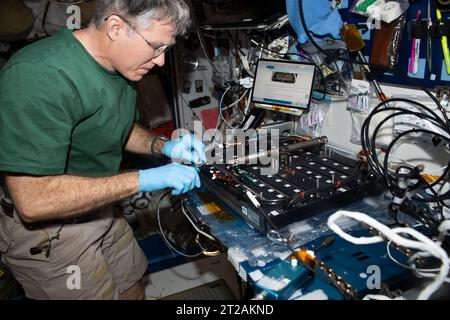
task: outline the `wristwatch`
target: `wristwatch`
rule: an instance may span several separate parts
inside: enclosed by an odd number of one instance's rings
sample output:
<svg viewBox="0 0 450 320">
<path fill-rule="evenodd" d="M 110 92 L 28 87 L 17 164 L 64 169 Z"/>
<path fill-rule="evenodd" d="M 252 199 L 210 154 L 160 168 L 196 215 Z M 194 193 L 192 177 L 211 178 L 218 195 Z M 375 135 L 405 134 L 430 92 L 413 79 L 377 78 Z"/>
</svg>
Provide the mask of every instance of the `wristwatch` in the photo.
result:
<svg viewBox="0 0 450 320">
<path fill-rule="evenodd" d="M 162 141 L 166 142 L 170 140 L 165 136 L 161 135 L 156 135 L 158 136 L 153 136 L 153 138 L 151 144 L 150 150 L 152 155 L 155 155 L 156 153 L 155 149 L 154 151 L 155 143 L 158 141 Z"/>
</svg>

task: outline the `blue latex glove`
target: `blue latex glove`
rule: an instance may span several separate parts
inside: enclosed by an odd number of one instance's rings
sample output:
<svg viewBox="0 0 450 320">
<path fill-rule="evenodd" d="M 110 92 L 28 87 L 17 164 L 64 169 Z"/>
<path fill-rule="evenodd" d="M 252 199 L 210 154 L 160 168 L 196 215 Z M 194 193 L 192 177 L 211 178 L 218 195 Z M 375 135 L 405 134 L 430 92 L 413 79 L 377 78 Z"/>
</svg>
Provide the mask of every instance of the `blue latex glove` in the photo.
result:
<svg viewBox="0 0 450 320">
<path fill-rule="evenodd" d="M 172 163 L 164 166 L 139 171 L 139 192 L 150 192 L 167 188 L 172 188 L 172 194 L 177 195 L 188 192 L 194 188 L 202 185 L 196 168 L 178 164 L 176 163 Z"/>
<path fill-rule="evenodd" d="M 183 163 L 189 163 L 198 164 L 206 162 L 205 145 L 198 139 L 192 134 L 187 134 L 176 140 L 169 141 L 164 144 L 162 151 L 163 154 L 169 157 L 174 160 L 179 161 Z"/>
<path fill-rule="evenodd" d="M 307 27 L 312 34 L 331 37 L 335 39 L 340 39 L 340 31 L 342 24 L 342 20 L 338 10 L 334 10 L 332 11 L 329 0 L 303 0 L 303 10 Z M 302 26 L 299 10 L 299 0 L 286 0 L 286 5 L 289 22 L 297 34 L 297 38 L 300 43 L 306 43 L 308 39 Z"/>
</svg>

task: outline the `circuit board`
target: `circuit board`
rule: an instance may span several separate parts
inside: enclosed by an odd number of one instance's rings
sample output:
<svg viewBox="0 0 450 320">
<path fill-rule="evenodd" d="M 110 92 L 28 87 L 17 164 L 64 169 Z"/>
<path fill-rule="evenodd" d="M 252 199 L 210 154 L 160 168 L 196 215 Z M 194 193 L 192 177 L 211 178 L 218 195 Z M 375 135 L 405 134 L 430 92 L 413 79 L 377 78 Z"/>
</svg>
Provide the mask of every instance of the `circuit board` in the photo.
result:
<svg viewBox="0 0 450 320">
<path fill-rule="evenodd" d="M 270 175 L 264 175 L 260 165 L 241 165 L 237 166 L 223 165 L 208 165 L 201 168 L 202 181 L 210 193 L 229 206 L 249 223 L 263 234 L 275 228 L 280 229 L 292 223 L 303 220 L 328 209 L 338 208 L 371 194 L 378 194 L 384 189 L 375 177 L 363 169 L 359 162 L 336 153 L 325 147 L 295 151 L 291 152 L 276 174 Z M 260 204 L 260 208 L 249 198 L 249 194 Z"/>
<path fill-rule="evenodd" d="M 300 288 L 303 295 L 307 294 L 316 290 L 322 290 L 329 300 L 360 299 L 369 294 L 388 294 L 389 289 L 408 289 L 407 282 L 412 278 L 412 273 L 392 260 L 387 253 L 387 243 L 383 242 L 364 245 L 357 245 L 350 243 L 339 237 L 331 235 L 318 238 L 304 246 L 315 252 L 316 264 L 313 274 L 301 263 L 293 265 L 290 257 L 263 271 L 265 278 L 255 283 L 256 291 L 263 290 L 268 292 L 266 299 L 288 299 Z M 391 245 L 389 250 L 392 257 L 400 263 L 405 264 L 413 252 L 395 245 Z M 349 233 L 355 237 L 369 237 L 374 235 L 368 230 L 357 230 Z M 335 239 L 330 244 L 320 249 L 321 244 L 331 238 Z M 284 285 L 277 286 L 273 285 L 281 280 Z M 268 288 L 283 288 L 276 290 L 268 290 Z"/>
</svg>

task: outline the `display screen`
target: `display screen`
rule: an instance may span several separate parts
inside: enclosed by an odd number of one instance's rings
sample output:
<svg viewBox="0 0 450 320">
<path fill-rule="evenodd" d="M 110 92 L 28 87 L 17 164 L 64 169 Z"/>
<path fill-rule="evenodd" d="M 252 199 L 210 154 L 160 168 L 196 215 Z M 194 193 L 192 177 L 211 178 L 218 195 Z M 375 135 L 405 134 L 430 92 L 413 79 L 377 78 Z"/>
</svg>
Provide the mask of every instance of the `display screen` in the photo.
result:
<svg viewBox="0 0 450 320">
<path fill-rule="evenodd" d="M 252 102 L 267 105 L 283 106 L 293 108 L 308 109 L 310 104 L 316 68 L 314 64 L 293 61 L 260 59 L 257 64 L 252 95 Z"/>
</svg>

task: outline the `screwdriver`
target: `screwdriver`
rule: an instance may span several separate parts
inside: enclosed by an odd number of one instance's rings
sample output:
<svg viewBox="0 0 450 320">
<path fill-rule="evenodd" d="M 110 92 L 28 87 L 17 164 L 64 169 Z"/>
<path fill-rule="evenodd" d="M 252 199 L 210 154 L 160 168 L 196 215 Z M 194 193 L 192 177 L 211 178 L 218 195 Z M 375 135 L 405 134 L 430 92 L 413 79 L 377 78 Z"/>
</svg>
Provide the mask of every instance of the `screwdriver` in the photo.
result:
<svg viewBox="0 0 450 320">
<path fill-rule="evenodd" d="M 363 63 L 367 63 L 365 58 L 361 51 L 365 47 L 365 43 L 360 34 L 358 30 L 356 25 L 352 24 L 343 24 L 341 31 L 345 44 L 346 42 L 347 49 L 351 52 L 356 52 Z M 376 80 L 372 80 L 372 84 L 373 83 L 378 96 L 381 101 L 385 101 L 386 97 L 381 88 Z M 367 64 L 363 64 L 363 66 L 367 72 L 370 72 L 370 69 Z"/>
<path fill-rule="evenodd" d="M 428 24 L 427 29 L 427 59 L 429 72 L 431 73 L 432 65 L 432 46 L 431 29 L 433 25 L 433 23 L 431 17 L 431 0 L 428 0 L 427 11 L 427 20 Z"/>
<path fill-rule="evenodd" d="M 447 74 L 450 74 L 450 54 L 449 50 L 447 37 L 443 31 L 442 32 L 443 26 L 442 17 L 441 13 L 439 9 L 436 9 L 436 15 L 438 20 L 438 24 L 441 32 L 441 42 L 443 53 L 446 68 Z"/>
</svg>

